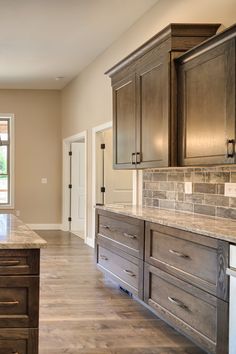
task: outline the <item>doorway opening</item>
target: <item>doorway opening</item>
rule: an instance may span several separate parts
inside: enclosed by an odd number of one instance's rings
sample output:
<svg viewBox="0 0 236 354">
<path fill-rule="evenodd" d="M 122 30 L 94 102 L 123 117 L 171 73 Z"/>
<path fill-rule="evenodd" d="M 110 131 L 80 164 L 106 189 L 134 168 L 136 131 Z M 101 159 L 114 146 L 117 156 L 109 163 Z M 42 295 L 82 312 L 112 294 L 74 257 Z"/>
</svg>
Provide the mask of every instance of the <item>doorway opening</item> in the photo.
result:
<svg viewBox="0 0 236 354">
<path fill-rule="evenodd" d="M 108 122 L 92 129 L 92 205 L 101 204 L 138 204 L 139 196 L 138 198 L 139 185 L 138 174 L 136 171 L 124 170 L 113 170 L 113 158 L 112 135 L 112 122 Z M 93 208 L 92 213 L 92 243 L 94 246 L 95 232 L 95 213 Z"/>
<path fill-rule="evenodd" d="M 83 132 L 63 140 L 63 230 L 70 231 L 81 238 L 86 242 L 87 236 L 87 183 L 86 185 L 87 177 L 87 132 Z"/>
<path fill-rule="evenodd" d="M 133 182 L 133 175 L 132 171 L 128 170 L 113 170 L 113 146 L 112 148 L 113 135 L 112 128 L 105 129 L 107 130 L 100 131 L 96 133 L 96 204 L 132 204 Z"/>
</svg>

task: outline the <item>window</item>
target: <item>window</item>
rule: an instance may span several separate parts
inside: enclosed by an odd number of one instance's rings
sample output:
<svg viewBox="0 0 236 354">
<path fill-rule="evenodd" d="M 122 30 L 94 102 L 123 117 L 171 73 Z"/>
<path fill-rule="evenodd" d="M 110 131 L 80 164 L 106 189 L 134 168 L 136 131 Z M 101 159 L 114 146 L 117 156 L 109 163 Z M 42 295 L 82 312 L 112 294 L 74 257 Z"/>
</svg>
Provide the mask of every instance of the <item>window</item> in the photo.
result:
<svg viewBox="0 0 236 354">
<path fill-rule="evenodd" d="M 14 178 L 13 173 L 13 146 L 14 140 L 13 131 L 13 115 L 1 115 L 0 118 L 0 207 L 2 208 L 13 207 L 13 182 Z"/>
</svg>

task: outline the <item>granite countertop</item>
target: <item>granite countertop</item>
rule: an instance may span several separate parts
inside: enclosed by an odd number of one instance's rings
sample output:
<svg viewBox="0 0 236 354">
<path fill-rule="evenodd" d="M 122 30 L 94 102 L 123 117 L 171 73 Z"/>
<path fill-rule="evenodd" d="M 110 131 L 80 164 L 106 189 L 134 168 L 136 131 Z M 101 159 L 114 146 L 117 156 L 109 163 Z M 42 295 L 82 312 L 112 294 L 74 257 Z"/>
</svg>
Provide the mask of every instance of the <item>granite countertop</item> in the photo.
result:
<svg viewBox="0 0 236 354">
<path fill-rule="evenodd" d="M 20 220 L 12 214 L 0 214 L 0 249 L 34 249 L 46 247 L 47 242 L 40 237 L 26 225 Z"/>
<path fill-rule="evenodd" d="M 145 207 L 126 205 L 122 205 L 114 205 L 96 206 L 96 208 L 116 213 L 123 215 L 129 216 L 148 221 L 168 226 L 177 228 L 183 230 L 197 233 L 214 238 L 228 241 L 236 244 L 236 221 L 217 217 L 206 216 L 198 214 L 180 212 L 154 208 L 150 207 Z"/>
</svg>

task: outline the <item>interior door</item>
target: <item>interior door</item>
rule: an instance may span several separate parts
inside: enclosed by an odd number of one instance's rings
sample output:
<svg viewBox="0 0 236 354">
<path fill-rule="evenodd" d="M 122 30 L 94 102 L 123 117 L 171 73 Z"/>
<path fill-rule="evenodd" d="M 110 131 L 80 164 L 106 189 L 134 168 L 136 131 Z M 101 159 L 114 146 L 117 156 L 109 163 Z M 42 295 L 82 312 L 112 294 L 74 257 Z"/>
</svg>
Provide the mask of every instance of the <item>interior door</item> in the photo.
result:
<svg viewBox="0 0 236 354">
<path fill-rule="evenodd" d="M 105 191 L 104 200 L 105 204 L 112 204 L 125 203 L 132 204 L 132 178 L 133 172 L 129 170 L 114 170 L 112 162 L 113 149 L 112 142 L 112 128 L 104 132 L 104 141 L 105 145 L 104 154 L 104 179 Z"/>
<path fill-rule="evenodd" d="M 82 233 L 84 231 L 85 213 L 85 143 L 81 142 L 71 143 L 72 158 L 71 156 L 71 182 L 72 186 L 71 193 L 71 219 L 72 217 L 71 226 L 71 231 L 76 232 Z"/>
</svg>

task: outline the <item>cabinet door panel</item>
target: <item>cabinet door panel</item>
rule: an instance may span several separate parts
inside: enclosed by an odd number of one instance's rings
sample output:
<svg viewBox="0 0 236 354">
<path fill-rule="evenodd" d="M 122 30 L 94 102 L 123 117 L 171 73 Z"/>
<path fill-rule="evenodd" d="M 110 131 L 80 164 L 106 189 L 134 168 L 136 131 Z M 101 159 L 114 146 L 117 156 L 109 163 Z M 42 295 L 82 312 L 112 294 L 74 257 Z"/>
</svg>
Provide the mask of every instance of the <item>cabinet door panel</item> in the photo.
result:
<svg viewBox="0 0 236 354">
<path fill-rule="evenodd" d="M 132 164 L 132 154 L 135 153 L 135 75 L 131 75 L 117 84 L 113 87 L 114 121 L 114 163 L 116 167 L 129 168 L 135 168 Z"/>
<path fill-rule="evenodd" d="M 232 40 L 188 61 L 180 66 L 179 75 L 180 82 L 179 91 L 179 117 L 181 122 L 180 141 L 181 146 L 180 157 L 180 161 L 181 165 L 213 164 L 226 163 L 234 163 L 235 157 L 231 158 L 227 158 L 227 139 L 235 139 L 235 44 Z"/>
<path fill-rule="evenodd" d="M 138 72 L 138 87 L 139 93 L 138 112 L 140 112 L 140 120 L 138 124 L 140 127 L 140 140 L 137 141 L 137 152 L 141 152 L 141 162 L 140 167 L 164 166 L 168 166 L 169 162 L 169 149 L 168 132 L 169 126 L 168 95 L 168 69 L 169 67 L 168 56 L 164 56 L 157 53 L 157 54 L 153 61 L 148 63 L 143 63 Z"/>
</svg>

